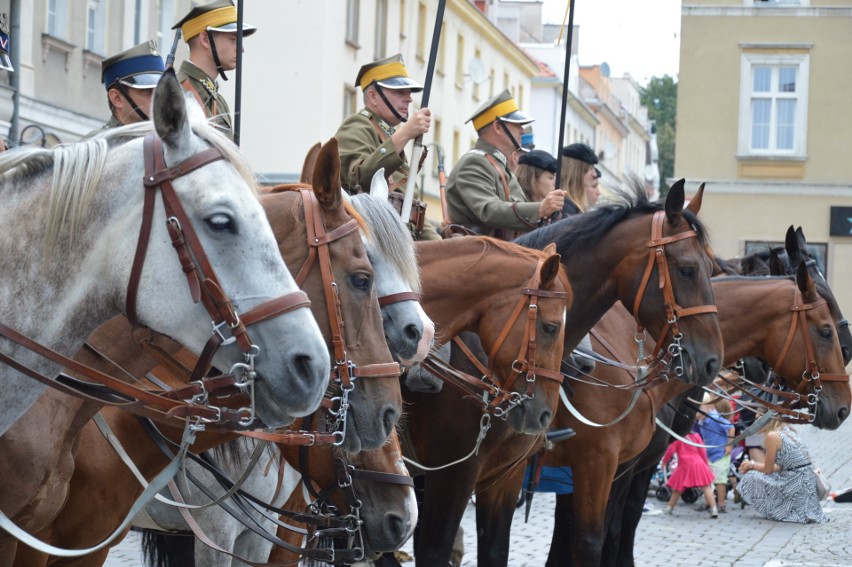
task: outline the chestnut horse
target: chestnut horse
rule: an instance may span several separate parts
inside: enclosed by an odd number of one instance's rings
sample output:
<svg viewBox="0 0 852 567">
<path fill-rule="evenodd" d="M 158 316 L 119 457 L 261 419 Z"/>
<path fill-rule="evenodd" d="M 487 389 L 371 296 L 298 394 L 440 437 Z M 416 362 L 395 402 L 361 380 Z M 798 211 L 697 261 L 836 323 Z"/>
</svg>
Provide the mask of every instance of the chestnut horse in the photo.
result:
<svg viewBox="0 0 852 567">
<path fill-rule="evenodd" d="M 564 348 L 568 354 L 599 319 L 618 299 L 636 311 L 645 328 L 660 335 L 669 319 L 660 285 L 645 285 L 646 277 L 657 283 L 660 277 L 656 261 L 647 276 L 649 253 L 667 257 L 676 270 L 659 263 L 679 305 L 686 307 L 710 306 L 713 302 L 703 227 L 696 217 L 701 199 L 696 199 L 684 210 L 683 180 L 672 186 L 664 205 L 649 203 L 641 190 L 619 203 L 601 207 L 591 212 L 574 216 L 519 238 L 517 242 L 537 249 L 554 242 L 570 280 L 574 297 L 568 309 Z M 469 496 L 475 490 L 477 497 L 478 564 L 496 566 L 507 564 L 511 523 L 522 481 L 526 457 L 539 448 L 543 435 L 523 435 L 501 422 L 493 422 L 478 454 L 447 469 L 426 472 L 426 487 L 415 546 L 417 565 L 446 564 Z M 411 434 L 419 461 L 433 467 L 453 461 L 469 452 L 478 434 L 480 414 L 455 392 L 446 387 L 437 395 L 403 392 L 405 401 L 410 403 Z M 709 309 L 700 314 L 680 319 L 683 349 L 689 351 L 684 378 L 700 384 L 710 383 L 722 360 L 722 343 L 716 315 Z M 440 285 L 443 278 L 458 277 L 467 269 L 461 260 L 456 267 L 446 267 L 454 260 L 448 255 L 436 269 L 420 261 L 426 311 L 437 321 L 438 314 L 430 309 L 431 299 L 426 277 Z M 657 213 L 665 217 L 661 236 L 651 234 Z M 654 252 L 664 234 L 666 242 L 664 251 Z M 428 251 L 431 244 L 418 244 L 420 252 Z M 464 310 L 464 302 L 449 307 Z"/>
<path fill-rule="evenodd" d="M 795 389 L 811 367 L 808 353 L 799 330 L 785 356 L 781 357 L 790 331 L 791 317 L 799 317 L 793 307 L 806 305 L 807 332 L 812 342 L 815 362 L 824 380 L 806 385 L 800 391 L 813 391 L 815 385 L 822 389 L 815 423 L 834 430 L 848 414 L 852 398 L 832 317 L 826 302 L 822 301 L 806 269 L 802 264 L 795 283 L 788 278 L 713 278 L 713 288 L 726 347 L 725 360 L 729 365 L 747 355 L 781 362 L 777 371 Z M 604 526 L 617 521 L 621 508 L 611 504 L 605 521 L 604 513 L 608 501 L 619 502 L 629 482 L 630 467 L 622 467 L 625 483 L 619 482 L 611 495 L 610 487 L 619 465 L 630 461 L 644 450 L 655 431 L 654 417 L 666 402 L 690 387 L 677 380 L 643 389 L 628 416 L 610 427 L 592 427 L 578 420 L 565 407 L 560 407 L 555 422 L 559 427 L 573 427 L 578 432 L 575 437 L 557 445 L 547 454 L 546 462 L 553 466 L 572 466 L 575 494 L 557 496 L 556 518 L 548 565 L 594 565 L 600 563 Z M 635 375 L 621 368 L 598 363 L 590 379 L 577 379 L 570 382 L 572 404 L 587 418 L 597 423 L 607 423 L 628 407 L 635 393 L 630 387 L 636 380 Z M 622 364 L 633 364 L 636 358 L 635 342 L 623 337 L 623 329 L 631 324 L 626 310 L 613 308 L 592 331 L 595 351 Z M 796 290 L 801 291 L 801 299 L 797 299 Z M 598 542 L 595 548 L 589 542 Z"/>
<path fill-rule="evenodd" d="M 92 423 L 84 428 L 82 449 L 71 484 L 71 494 L 61 514 L 41 535 L 58 546 L 76 547 L 99 542 L 118 526 L 141 489 Z M 369 263 L 356 226 L 329 244 L 330 264 L 338 284 L 339 310 L 351 333 L 345 334 L 347 354 L 355 366 L 369 370 L 372 363 L 387 364 L 392 360 L 383 339 L 384 331 L 373 285 L 373 270 Z M 299 191 L 263 195 L 262 203 L 272 223 L 280 251 L 296 272 L 308 256 L 308 240 L 305 227 L 304 199 Z M 343 201 L 338 184 L 339 161 L 336 143 L 329 143 L 322 150 L 314 183 L 314 194 L 322 210 L 321 219 L 326 231 L 333 232 L 354 222 Z M 105 411 L 107 420 L 115 428 L 120 439 L 134 439 L 128 450 L 149 478 L 165 466 L 167 460 L 135 419 L 122 411 Z M 367 427 L 349 431 L 361 436 L 377 427 L 376 442 L 382 443 L 390 432 L 385 414 L 388 403 L 399 405 L 399 385 L 395 374 L 382 377 L 363 376 L 356 381 L 357 388 L 365 388 L 377 410 L 369 419 Z M 321 331 L 331 345 L 332 332 L 319 269 L 315 266 L 308 273 L 303 283 L 313 296 L 312 308 L 318 316 Z M 126 332 L 112 338 L 123 342 L 114 344 L 96 337 L 97 343 L 106 342 L 104 353 L 108 359 L 140 350 L 130 333 Z M 202 451 L 222 443 L 234 435 L 211 433 L 200 435 L 194 450 Z M 97 556 L 85 558 L 83 564 L 102 562 L 106 555 L 104 551 Z M 35 558 L 21 556 L 20 565 L 37 565 Z M 107 486 L 100 481 L 105 475 L 112 480 Z M 179 346 L 171 344 L 167 349 L 175 352 Z M 143 376 L 148 369 L 136 368 Z M 398 467 L 390 458 L 388 466 Z M 406 512 L 399 517 L 408 518 L 410 513 Z"/>
<path fill-rule="evenodd" d="M 198 353 L 210 336 L 210 320 L 231 319 L 236 330 L 245 329 L 234 317 L 243 316 L 271 298 L 301 297 L 279 254 L 245 163 L 234 146 L 206 124 L 196 104 L 187 104 L 173 73 L 165 73 L 155 91 L 152 122 L 116 129 L 92 140 L 48 150 L 30 149 L 8 152 L 1 157 L 3 209 L 0 215 L 9 236 L 2 240 L 3 282 L 0 291 L 0 320 L 66 357 L 78 351 L 91 331 L 116 315 L 130 311 L 140 322 L 176 338 Z M 0 511 L 23 531 L 34 532 L 48 524 L 64 500 L 73 464 L 73 449 L 81 427 L 98 407 L 46 389 L 44 385 L 3 364 L 0 369 L 3 388 L 0 397 L 0 475 L 12 489 L 0 491 Z M 258 416 L 269 425 L 281 425 L 315 410 L 328 381 L 329 364 L 322 337 L 308 309 L 299 307 L 253 326 L 241 342 L 220 348 L 214 359 L 226 372 L 253 350 L 245 339 L 250 336 L 261 352 L 255 359 Z M 50 382 L 64 365 L 56 356 L 49 360 L 2 338 L 2 351 Z M 168 232 L 192 246 L 197 271 L 184 273 Z M 166 163 L 146 191 L 143 182 L 146 159 L 144 145 L 152 149 L 146 154 Z M 0 536 L 0 565 L 11 564 L 18 541 L 5 533 Z M 157 193 L 170 202 L 170 210 L 183 220 L 168 223 Z M 212 306 L 215 287 L 217 305 L 233 304 L 226 317 Z M 142 240 L 143 210 L 151 228 L 148 240 Z M 155 130 L 158 135 L 148 144 L 141 137 Z M 145 193 L 152 196 L 150 208 L 143 205 Z M 144 257 L 137 242 L 149 242 Z M 199 296 L 216 315 L 199 305 Z M 107 143 L 132 138 L 125 144 Z M 204 279 L 203 294 L 196 285 Z"/>
</svg>

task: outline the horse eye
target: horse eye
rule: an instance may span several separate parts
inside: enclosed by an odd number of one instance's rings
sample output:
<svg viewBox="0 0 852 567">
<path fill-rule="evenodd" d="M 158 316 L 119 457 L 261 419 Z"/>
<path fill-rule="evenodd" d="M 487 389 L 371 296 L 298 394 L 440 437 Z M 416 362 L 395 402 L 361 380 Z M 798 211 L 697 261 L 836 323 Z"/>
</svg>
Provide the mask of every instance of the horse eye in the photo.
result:
<svg viewBox="0 0 852 567">
<path fill-rule="evenodd" d="M 371 284 L 371 278 L 369 275 L 361 273 L 350 275 L 350 282 L 353 288 L 359 291 L 369 291 Z"/>
<path fill-rule="evenodd" d="M 679 272 L 683 278 L 688 279 L 692 279 L 694 276 L 695 272 L 694 268 L 690 267 L 681 267 L 680 269 L 679 267 Z"/>
<path fill-rule="evenodd" d="M 214 231 L 225 231 L 236 232 L 234 224 L 230 216 L 223 213 L 216 213 L 205 219 L 205 223 Z"/>
<path fill-rule="evenodd" d="M 545 333 L 550 336 L 555 337 L 558 333 L 560 329 L 561 325 L 554 323 L 543 323 L 542 328 Z"/>
<path fill-rule="evenodd" d="M 828 339 L 832 338 L 833 334 L 833 331 L 831 327 L 823 327 L 820 331 L 820 335 L 824 338 Z"/>
</svg>

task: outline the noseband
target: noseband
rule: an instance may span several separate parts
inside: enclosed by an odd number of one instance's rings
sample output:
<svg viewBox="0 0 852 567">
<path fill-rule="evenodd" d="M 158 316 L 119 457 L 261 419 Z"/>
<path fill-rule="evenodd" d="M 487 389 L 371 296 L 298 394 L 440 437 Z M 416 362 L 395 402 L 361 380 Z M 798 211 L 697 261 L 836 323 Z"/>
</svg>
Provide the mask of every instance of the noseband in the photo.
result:
<svg viewBox="0 0 852 567">
<path fill-rule="evenodd" d="M 668 371 L 672 361 L 677 358 L 678 363 L 673 370 L 678 378 L 684 374 L 681 343 L 683 336 L 679 329 L 678 320 L 682 317 L 711 313 L 717 313 L 717 307 L 713 305 L 704 305 L 685 308 L 679 305 L 675 299 L 665 247 L 669 244 L 688 238 L 697 238 L 697 231 L 690 230 L 664 237 L 663 228 L 666 218 L 664 211 L 656 211 L 651 222 L 651 238 L 646 245 L 649 249 L 648 262 L 634 302 L 633 315 L 637 323 L 636 341 L 639 346 L 639 362 L 655 363 L 661 371 L 659 375 L 667 379 Z M 659 336 L 654 352 L 647 358 L 643 356 L 645 329 L 640 319 L 639 310 L 655 264 L 657 265 L 659 278 L 659 287 L 662 291 L 667 321 Z M 672 341 L 666 349 L 663 345 L 670 329 L 672 333 Z"/>
</svg>

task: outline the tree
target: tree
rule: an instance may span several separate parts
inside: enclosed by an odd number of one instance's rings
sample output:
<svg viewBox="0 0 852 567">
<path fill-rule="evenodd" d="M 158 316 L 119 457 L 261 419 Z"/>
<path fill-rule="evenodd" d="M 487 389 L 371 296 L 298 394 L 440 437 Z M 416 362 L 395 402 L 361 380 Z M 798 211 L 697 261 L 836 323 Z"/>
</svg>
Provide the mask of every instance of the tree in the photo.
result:
<svg viewBox="0 0 852 567">
<path fill-rule="evenodd" d="M 664 197 L 668 190 L 665 180 L 674 176 L 677 93 L 677 85 L 674 79 L 667 74 L 660 78 L 656 77 L 651 78 L 646 87 L 640 88 L 640 97 L 642 104 L 648 108 L 649 119 L 655 122 L 659 155 L 660 179 L 660 195 Z"/>
</svg>

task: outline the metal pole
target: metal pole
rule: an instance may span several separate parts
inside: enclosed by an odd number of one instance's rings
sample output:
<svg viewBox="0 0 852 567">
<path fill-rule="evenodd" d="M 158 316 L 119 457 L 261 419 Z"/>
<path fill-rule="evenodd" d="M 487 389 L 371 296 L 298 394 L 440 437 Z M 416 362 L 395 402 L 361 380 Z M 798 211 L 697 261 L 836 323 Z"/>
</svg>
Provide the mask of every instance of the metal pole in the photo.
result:
<svg viewBox="0 0 852 567">
<path fill-rule="evenodd" d="M 432 81 L 435 68 L 441 32 L 446 0 L 439 0 L 432 40 L 421 103 L 421 108 L 428 108 Z M 401 214 L 402 221 L 407 223 L 410 217 L 417 171 L 422 151 L 422 134 L 415 139 L 410 163 L 409 172 Z"/>
<path fill-rule="evenodd" d="M 21 6 L 20 0 L 12 0 L 10 6 L 10 61 L 14 70 L 11 74 L 11 86 L 13 90 L 12 97 L 13 106 L 12 115 L 10 120 L 9 141 L 9 147 L 14 147 L 19 145 L 19 121 L 20 99 L 20 75 L 21 71 L 20 62 L 20 31 L 21 27 L 20 20 Z"/>
<path fill-rule="evenodd" d="M 235 89 L 234 118 L 234 136 L 233 141 L 238 147 L 240 144 L 241 117 L 242 95 L 241 90 L 243 65 L 242 67 L 243 35 L 243 25 L 244 9 L 243 0 L 238 0 L 237 5 L 237 46 L 236 80 Z"/>
<path fill-rule="evenodd" d="M 568 29 L 563 82 L 562 103 L 558 143 L 556 180 L 556 189 L 561 189 L 562 154 L 564 143 L 564 136 L 566 120 L 568 92 L 569 92 L 568 83 L 570 63 L 572 53 L 573 37 L 573 24 L 575 4 L 576 0 L 569 0 L 569 8 Z"/>
</svg>

